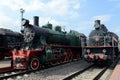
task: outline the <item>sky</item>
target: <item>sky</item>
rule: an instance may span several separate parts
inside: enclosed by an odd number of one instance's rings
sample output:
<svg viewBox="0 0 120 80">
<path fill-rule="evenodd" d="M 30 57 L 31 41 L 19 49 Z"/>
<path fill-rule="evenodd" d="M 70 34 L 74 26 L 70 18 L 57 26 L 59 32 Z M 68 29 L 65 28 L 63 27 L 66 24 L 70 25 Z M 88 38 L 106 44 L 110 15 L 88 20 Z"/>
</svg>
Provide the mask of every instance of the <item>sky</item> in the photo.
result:
<svg viewBox="0 0 120 80">
<path fill-rule="evenodd" d="M 92 29 L 93 31 L 94 29 L 94 21 L 98 19 L 102 21 L 100 22 L 105 25 L 108 29 L 108 30 L 113 32 L 117 34 L 120 37 L 120 15 L 120 0 L 0 0 L 0 28 L 4 28 L 11 29 L 14 31 L 15 31 L 19 32 L 21 28 L 20 26 L 21 24 L 21 15 L 20 10 L 22 7 L 25 11 L 23 15 L 24 18 L 29 19 L 31 24 L 33 24 L 33 16 L 39 16 L 39 24 L 40 26 L 44 25 L 48 23 L 48 21 L 53 24 L 53 26 L 59 25 L 63 27 L 61 28 L 64 29 L 68 32 L 71 30 L 75 30 L 88 36 Z"/>
</svg>

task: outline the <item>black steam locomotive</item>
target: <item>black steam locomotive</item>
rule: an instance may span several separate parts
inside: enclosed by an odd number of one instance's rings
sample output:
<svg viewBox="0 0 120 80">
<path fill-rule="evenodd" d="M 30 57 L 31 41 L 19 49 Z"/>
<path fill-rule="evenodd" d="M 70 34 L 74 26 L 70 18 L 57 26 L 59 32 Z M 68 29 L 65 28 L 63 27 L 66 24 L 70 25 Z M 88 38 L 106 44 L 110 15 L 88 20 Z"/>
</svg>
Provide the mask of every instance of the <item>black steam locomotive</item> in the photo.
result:
<svg viewBox="0 0 120 80">
<path fill-rule="evenodd" d="M 86 47 L 83 47 L 84 51 L 83 49 L 83 56 L 86 61 L 91 62 L 98 64 L 109 62 L 108 63 L 114 62 L 114 61 L 119 54 L 118 51 L 118 46 L 119 40 L 118 42 L 118 37 L 115 33 L 111 32 L 110 33 L 104 24 L 100 24 L 100 20 L 96 20 L 95 23 L 94 28 L 95 26 L 95 30 L 92 31 L 89 35 L 88 43 Z"/>
<path fill-rule="evenodd" d="M 62 63 L 68 61 L 70 61 L 74 59 L 78 59 L 81 58 L 82 52 L 82 46 L 83 46 L 87 45 L 85 44 L 86 40 L 86 36 L 83 34 L 76 31 L 72 30 L 68 33 L 61 30 L 61 26 L 56 26 L 54 31 L 52 28 L 52 24 L 49 23 L 41 27 L 39 27 L 38 21 L 39 23 L 39 19 L 36 15 L 34 18 L 34 25 L 29 24 L 29 20 L 25 19 L 22 20 L 24 28 L 22 31 L 24 36 L 24 45 L 22 49 L 20 50 L 14 50 L 13 53 L 13 63 L 14 69 L 26 69 L 28 68 L 34 70 L 38 69 L 39 67 L 47 64 L 51 64 Z"/>
<path fill-rule="evenodd" d="M 12 56 L 12 54 L 11 50 L 15 48 L 20 48 L 20 42 L 22 42 L 22 35 L 20 33 L 11 31 L 12 30 L 0 28 L 0 60 L 6 58 L 4 57 L 8 57 Z"/>
</svg>

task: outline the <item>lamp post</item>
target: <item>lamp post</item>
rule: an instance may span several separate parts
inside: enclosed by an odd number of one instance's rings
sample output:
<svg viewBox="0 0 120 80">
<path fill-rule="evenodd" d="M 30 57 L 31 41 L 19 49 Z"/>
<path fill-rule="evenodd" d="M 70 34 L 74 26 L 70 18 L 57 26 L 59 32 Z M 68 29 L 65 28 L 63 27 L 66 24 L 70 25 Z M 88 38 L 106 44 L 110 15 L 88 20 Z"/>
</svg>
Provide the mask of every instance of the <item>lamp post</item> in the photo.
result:
<svg viewBox="0 0 120 80">
<path fill-rule="evenodd" d="M 21 31 L 23 29 L 22 25 L 23 13 L 26 11 L 22 8 L 20 9 L 21 17 Z"/>
</svg>

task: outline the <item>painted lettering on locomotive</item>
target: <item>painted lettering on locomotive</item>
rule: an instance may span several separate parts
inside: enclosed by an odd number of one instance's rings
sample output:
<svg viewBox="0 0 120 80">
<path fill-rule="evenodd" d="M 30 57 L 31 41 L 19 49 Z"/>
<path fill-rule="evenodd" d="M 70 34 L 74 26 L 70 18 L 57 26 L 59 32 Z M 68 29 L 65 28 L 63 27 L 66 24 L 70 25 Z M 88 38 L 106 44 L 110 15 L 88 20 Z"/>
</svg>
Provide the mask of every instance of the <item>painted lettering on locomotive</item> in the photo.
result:
<svg viewBox="0 0 120 80">
<path fill-rule="evenodd" d="M 72 30 L 68 33 L 61 30 L 61 26 L 56 26 L 54 31 L 52 26 L 53 25 L 49 23 L 41 27 L 39 27 L 39 19 L 36 15 L 34 18 L 34 25 L 31 25 L 29 22 L 29 20 L 25 19 L 22 20 L 24 28 L 22 32 L 23 32 L 24 38 L 24 45 L 21 50 L 14 50 L 13 53 L 13 68 L 16 69 L 30 69 L 34 70 L 38 69 L 42 66 L 47 65 L 45 64 L 50 64 L 63 63 L 67 61 L 70 61 L 74 59 L 79 59 L 81 57 L 82 53 L 82 46 L 85 46 L 86 44 L 86 36 L 83 34 L 76 31 Z"/>
<path fill-rule="evenodd" d="M 109 63 L 114 62 L 114 61 L 118 55 L 119 54 L 118 51 L 118 46 L 119 40 L 118 42 L 118 37 L 115 33 L 108 31 L 108 30 L 104 24 L 100 24 L 100 20 L 96 20 L 95 23 L 94 27 L 96 28 L 89 34 L 89 36 L 88 43 L 86 47 L 83 47 L 84 51 L 83 49 L 83 56 L 86 61 L 95 63 L 99 64 L 100 63 Z"/>
</svg>

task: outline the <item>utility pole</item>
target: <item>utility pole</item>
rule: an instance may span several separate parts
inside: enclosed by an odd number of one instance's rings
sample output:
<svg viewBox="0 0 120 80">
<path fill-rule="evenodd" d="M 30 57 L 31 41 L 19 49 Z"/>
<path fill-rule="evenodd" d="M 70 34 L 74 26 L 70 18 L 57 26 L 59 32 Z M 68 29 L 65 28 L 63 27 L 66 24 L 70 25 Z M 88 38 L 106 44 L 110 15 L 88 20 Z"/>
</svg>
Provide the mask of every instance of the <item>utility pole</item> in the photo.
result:
<svg viewBox="0 0 120 80">
<path fill-rule="evenodd" d="M 25 11 L 22 7 L 20 10 L 21 16 L 21 30 L 23 30 L 22 24 L 23 14 Z"/>
</svg>

